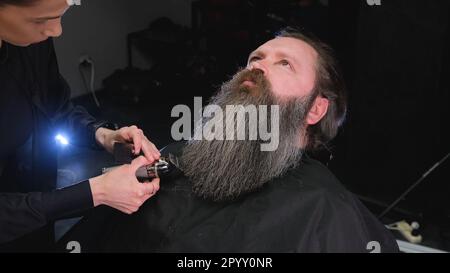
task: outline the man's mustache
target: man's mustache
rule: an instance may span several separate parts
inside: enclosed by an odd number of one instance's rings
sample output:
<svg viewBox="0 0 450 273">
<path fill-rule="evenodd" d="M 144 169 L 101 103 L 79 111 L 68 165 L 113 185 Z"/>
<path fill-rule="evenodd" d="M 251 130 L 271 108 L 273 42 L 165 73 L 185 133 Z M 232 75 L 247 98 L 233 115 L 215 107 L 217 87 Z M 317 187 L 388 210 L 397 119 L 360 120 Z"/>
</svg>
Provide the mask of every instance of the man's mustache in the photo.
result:
<svg viewBox="0 0 450 273">
<path fill-rule="evenodd" d="M 245 68 L 238 72 L 234 78 L 235 82 L 239 84 L 240 85 L 246 81 L 249 81 L 255 84 L 257 87 L 262 88 L 266 88 L 268 85 L 268 81 L 265 76 L 263 71 L 259 69 L 254 69 L 250 70 Z"/>
</svg>

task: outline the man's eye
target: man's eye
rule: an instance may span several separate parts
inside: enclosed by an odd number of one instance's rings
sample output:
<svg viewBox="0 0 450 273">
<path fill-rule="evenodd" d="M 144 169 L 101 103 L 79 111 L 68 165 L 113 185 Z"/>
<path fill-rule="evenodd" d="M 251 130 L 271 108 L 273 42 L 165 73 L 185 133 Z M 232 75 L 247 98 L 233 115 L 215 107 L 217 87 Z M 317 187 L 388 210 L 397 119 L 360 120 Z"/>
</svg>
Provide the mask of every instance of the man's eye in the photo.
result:
<svg viewBox="0 0 450 273">
<path fill-rule="evenodd" d="M 249 63 L 262 59 L 258 56 L 252 56 L 251 58 L 250 56 Z"/>
<path fill-rule="evenodd" d="M 280 64 L 284 66 L 289 66 L 290 68 L 290 63 L 286 60 L 282 60 L 281 59 Z"/>
</svg>

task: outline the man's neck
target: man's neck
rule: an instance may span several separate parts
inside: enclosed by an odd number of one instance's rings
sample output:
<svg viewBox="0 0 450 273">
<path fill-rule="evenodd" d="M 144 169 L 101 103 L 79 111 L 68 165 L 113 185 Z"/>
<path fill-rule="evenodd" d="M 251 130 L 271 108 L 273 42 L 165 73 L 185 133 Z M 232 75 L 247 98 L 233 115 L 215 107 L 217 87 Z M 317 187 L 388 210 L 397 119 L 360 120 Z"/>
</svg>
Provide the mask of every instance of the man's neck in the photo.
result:
<svg viewBox="0 0 450 273">
<path fill-rule="evenodd" d="M 2 40 L 0 38 L 0 49 L 2 46 Z"/>
</svg>

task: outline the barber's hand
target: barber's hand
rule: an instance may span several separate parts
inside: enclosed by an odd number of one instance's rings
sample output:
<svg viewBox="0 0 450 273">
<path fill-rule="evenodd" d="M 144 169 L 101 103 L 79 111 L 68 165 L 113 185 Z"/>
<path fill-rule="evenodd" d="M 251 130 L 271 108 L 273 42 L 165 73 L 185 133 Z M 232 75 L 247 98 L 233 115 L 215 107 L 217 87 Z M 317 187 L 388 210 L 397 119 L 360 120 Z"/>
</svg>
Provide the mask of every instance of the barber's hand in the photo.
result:
<svg viewBox="0 0 450 273">
<path fill-rule="evenodd" d="M 129 127 L 123 127 L 118 130 L 113 131 L 109 129 L 103 128 L 99 128 L 95 133 L 97 142 L 103 146 L 108 152 L 113 153 L 113 147 L 115 142 L 128 143 L 134 143 L 134 154 L 138 156 L 142 149 L 142 151 L 147 159 L 152 162 L 160 158 L 160 153 L 154 144 L 147 139 L 142 130 L 137 127 L 133 125 Z"/>
<path fill-rule="evenodd" d="M 107 205 L 128 214 L 131 214 L 137 211 L 142 204 L 159 190 L 160 179 L 156 178 L 149 182 L 140 183 L 136 178 L 136 170 L 143 165 L 152 164 L 145 157 L 141 156 L 133 160 L 131 164 L 124 165 L 102 175 L 89 180 L 90 183 L 94 206 L 103 205 Z"/>
</svg>

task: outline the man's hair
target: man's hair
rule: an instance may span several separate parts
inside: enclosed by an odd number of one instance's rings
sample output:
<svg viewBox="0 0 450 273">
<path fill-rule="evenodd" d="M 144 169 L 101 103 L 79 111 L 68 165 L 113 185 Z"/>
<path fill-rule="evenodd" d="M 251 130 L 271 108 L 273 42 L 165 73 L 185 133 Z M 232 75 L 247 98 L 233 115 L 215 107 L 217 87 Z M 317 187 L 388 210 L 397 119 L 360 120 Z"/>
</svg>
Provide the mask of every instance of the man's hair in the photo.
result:
<svg viewBox="0 0 450 273">
<path fill-rule="evenodd" d="M 323 118 L 315 125 L 308 126 L 307 133 L 307 139 L 306 150 L 316 150 L 331 140 L 337 135 L 339 127 L 342 125 L 345 119 L 347 109 L 346 94 L 346 87 L 341 72 L 340 68 L 334 56 L 333 50 L 329 46 L 310 34 L 291 27 L 288 27 L 278 32 L 274 37 L 288 37 L 298 39 L 310 45 L 318 54 L 316 72 L 316 78 L 308 111 L 317 96 L 321 96 L 329 100 L 329 104 L 327 112 Z"/>
</svg>

